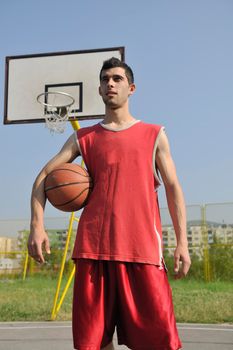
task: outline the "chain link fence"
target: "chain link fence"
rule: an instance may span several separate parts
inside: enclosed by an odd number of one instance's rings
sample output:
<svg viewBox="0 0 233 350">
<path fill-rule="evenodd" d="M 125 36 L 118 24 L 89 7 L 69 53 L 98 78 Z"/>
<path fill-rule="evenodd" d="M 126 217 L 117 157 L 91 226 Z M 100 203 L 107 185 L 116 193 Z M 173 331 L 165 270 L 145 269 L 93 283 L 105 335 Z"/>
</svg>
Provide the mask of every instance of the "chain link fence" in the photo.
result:
<svg viewBox="0 0 233 350">
<path fill-rule="evenodd" d="M 206 281 L 221 280 L 233 280 L 233 203 L 210 203 L 202 205 L 193 205 L 187 206 L 187 235 L 192 263 L 189 276 L 197 279 L 201 279 Z M 46 265 L 40 266 L 28 257 L 26 246 L 27 239 L 29 232 L 29 220 L 0 220 L 0 278 L 20 276 L 24 278 L 28 274 L 39 273 L 47 273 L 56 274 L 60 266 L 66 241 L 70 217 L 68 215 L 63 217 L 45 218 L 45 226 L 49 235 L 52 254 L 46 257 Z M 160 208 L 163 232 L 164 258 L 171 274 L 173 270 L 173 256 L 176 245 L 176 238 L 169 212 L 167 208 Z M 78 223 L 75 220 L 72 230 L 71 238 L 67 254 L 65 271 L 70 271 L 73 265 L 71 259 L 72 250 Z"/>
</svg>

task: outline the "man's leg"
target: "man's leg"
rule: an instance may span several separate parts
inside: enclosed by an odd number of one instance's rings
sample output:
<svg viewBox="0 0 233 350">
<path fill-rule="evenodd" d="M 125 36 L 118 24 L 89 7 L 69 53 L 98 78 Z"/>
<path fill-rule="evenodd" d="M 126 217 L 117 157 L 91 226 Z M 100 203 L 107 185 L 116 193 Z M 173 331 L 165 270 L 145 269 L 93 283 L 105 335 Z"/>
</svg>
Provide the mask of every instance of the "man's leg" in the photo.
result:
<svg viewBox="0 0 233 350">
<path fill-rule="evenodd" d="M 119 310 L 118 314 L 117 331 L 119 344 L 124 344 L 132 349 L 156 349 L 177 350 L 181 348 L 181 343 L 177 331 L 173 307 L 171 290 L 165 270 L 161 269 L 157 266 L 137 263 L 118 263 L 118 301 Z"/>
<path fill-rule="evenodd" d="M 100 350 L 115 350 L 113 343 L 112 342 L 110 343 L 105 347 Z"/>
<path fill-rule="evenodd" d="M 114 274 L 108 262 L 88 259 L 78 259 L 76 263 L 76 272 L 74 284 L 73 305 L 73 320 L 72 324 L 73 328 L 73 334 L 74 348 L 82 350 L 83 349 L 90 348 L 94 350 L 100 349 L 101 345 L 109 350 L 114 348 L 110 346 L 115 326 L 114 306 L 115 300 L 115 293 L 114 278 Z M 105 345 L 108 344 L 108 349 Z"/>
</svg>

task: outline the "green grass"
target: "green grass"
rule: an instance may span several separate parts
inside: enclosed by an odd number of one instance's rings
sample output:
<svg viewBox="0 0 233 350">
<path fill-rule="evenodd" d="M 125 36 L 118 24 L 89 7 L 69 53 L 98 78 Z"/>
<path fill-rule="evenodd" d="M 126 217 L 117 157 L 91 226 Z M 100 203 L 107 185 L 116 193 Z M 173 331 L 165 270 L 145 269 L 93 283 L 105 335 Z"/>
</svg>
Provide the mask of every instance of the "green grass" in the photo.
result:
<svg viewBox="0 0 233 350">
<path fill-rule="evenodd" d="M 28 278 L 24 281 L 15 279 L 7 280 L 0 280 L 0 321 L 39 321 L 50 320 L 52 307 L 57 284 L 57 280 L 48 277 L 40 276 Z M 57 320 L 71 320 L 72 287 L 70 288 L 58 316 Z"/>
<path fill-rule="evenodd" d="M 206 323 L 233 323 L 233 286 L 231 282 L 212 282 L 208 283 L 189 279 L 177 281 L 171 280 L 174 304 L 177 322 Z M 28 278 L 24 281 L 18 279 L 4 280 L 0 280 L 0 321 L 41 321 L 50 320 L 57 280 L 43 276 L 37 276 Z M 70 287 L 64 302 L 58 315 L 57 320 L 71 320 L 72 288 Z"/>
<path fill-rule="evenodd" d="M 233 323 L 233 284 L 230 282 L 202 282 L 186 279 L 188 280 L 172 281 L 171 282 L 174 304 L 177 322 L 207 323 Z"/>
</svg>

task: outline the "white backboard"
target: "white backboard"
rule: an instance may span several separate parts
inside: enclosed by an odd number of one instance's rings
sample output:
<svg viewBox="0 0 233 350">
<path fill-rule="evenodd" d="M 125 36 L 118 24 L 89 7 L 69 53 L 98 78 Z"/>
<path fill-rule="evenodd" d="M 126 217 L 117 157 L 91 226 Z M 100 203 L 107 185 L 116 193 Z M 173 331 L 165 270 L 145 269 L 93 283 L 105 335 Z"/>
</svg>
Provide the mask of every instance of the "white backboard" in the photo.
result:
<svg viewBox="0 0 233 350">
<path fill-rule="evenodd" d="M 115 57 L 123 61 L 124 59 L 124 47 L 112 48 L 91 50 L 62 52 L 6 57 L 5 76 L 5 94 L 4 117 L 4 124 L 30 123 L 37 122 L 44 122 L 44 109 L 37 101 L 37 96 L 43 92 L 58 91 L 71 94 L 75 100 L 69 115 L 71 120 L 100 119 L 104 116 L 104 105 L 98 92 L 99 82 L 99 73 L 104 61 L 112 57 Z"/>
</svg>

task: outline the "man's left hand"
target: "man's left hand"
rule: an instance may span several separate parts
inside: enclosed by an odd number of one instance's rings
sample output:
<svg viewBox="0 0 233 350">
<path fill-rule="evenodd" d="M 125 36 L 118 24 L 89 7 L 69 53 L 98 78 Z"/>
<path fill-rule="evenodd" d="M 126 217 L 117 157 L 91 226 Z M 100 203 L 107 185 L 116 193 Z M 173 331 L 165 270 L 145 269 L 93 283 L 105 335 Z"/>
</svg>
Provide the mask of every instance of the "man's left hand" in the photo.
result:
<svg viewBox="0 0 233 350">
<path fill-rule="evenodd" d="M 187 245 L 178 244 L 175 250 L 174 255 L 174 267 L 175 279 L 179 279 L 184 278 L 187 274 L 189 270 L 191 263 L 191 261 Z"/>
</svg>

